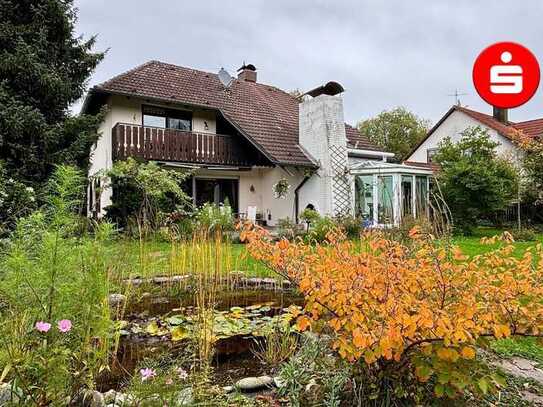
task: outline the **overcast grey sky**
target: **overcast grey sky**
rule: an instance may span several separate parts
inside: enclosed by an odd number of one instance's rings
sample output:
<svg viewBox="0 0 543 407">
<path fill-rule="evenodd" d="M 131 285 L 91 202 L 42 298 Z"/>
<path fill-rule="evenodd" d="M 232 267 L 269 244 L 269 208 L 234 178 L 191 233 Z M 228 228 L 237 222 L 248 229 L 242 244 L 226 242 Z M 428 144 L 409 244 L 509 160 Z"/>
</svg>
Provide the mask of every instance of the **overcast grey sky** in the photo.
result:
<svg viewBox="0 0 543 407">
<path fill-rule="evenodd" d="M 224 66 L 232 75 L 244 60 L 258 67 L 258 81 L 289 90 L 295 89 L 306 90 L 331 80 L 339 81 L 346 89 L 344 96 L 346 120 L 351 123 L 376 115 L 381 111 L 401 105 L 434 122 L 454 103 L 454 97 L 447 96 L 457 90 L 469 95 L 461 97 L 462 104 L 484 112 L 491 112 L 491 107 L 481 100 L 472 85 L 471 74 L 473 61 L 486 46 L 499 41 L 514 41 L 528 46 L 543 65 L 543 0 L 462 0 L 448 1 L 412 0 L 408 1 L 302 0 L 252 0 L 248 1 L 178 0 L 75 0 L 79 13 L 78 32 L 86 36 L 98 34 L 97 50 L 110 50 L 91 79 L 91 86 L 144 62 L 153 59 L 213 72 Z M 529 103 L 510 112 L 510 120 L 517 121 L 543 116 L 543 92 L 541 88 Z"/>
</svg>

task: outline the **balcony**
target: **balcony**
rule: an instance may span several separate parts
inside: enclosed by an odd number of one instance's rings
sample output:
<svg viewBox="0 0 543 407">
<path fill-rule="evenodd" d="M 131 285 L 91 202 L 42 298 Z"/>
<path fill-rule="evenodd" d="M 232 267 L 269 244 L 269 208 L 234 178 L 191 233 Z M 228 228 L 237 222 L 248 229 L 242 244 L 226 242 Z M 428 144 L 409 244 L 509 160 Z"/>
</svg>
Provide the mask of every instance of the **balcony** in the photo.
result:
<svg viewBox="0 0 543 407">
<path fill-rule="evenodd" d="M 179 162 L 212 165 L 239 166 L 245 167 L 260 164 L 263 158 L 259 152 L 251 153 L 253 148 L 237 136 L 190 132 L 164 128 L 148 127 L 122 123 L 118 123 L 112 128 L 113 160 L 121 160 L 131 157 L 149 160 Z"/>
</svg>

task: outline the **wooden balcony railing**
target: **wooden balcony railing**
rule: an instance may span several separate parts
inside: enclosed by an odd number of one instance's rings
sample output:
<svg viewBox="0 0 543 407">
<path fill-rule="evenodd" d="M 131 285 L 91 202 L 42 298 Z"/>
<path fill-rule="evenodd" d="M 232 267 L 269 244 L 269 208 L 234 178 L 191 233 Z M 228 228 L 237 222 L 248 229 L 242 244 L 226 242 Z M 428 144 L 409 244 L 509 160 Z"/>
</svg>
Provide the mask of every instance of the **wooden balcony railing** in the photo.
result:
<svg viewBox="0 0 543 407">
<path fill-rule="evenodd" d="M 113 159 L 124 159 L 128 157 L 141 158 L 149 160 L 172 161 L 190 163 L 212 164 L 241 166 L 250 166 L 252 161 L 245 147 L 234 136 L 190 132 L 152 127 L 145 127 L 121 123 L 117 123 L 112 130 L 113 154 Z"/>
</svg>

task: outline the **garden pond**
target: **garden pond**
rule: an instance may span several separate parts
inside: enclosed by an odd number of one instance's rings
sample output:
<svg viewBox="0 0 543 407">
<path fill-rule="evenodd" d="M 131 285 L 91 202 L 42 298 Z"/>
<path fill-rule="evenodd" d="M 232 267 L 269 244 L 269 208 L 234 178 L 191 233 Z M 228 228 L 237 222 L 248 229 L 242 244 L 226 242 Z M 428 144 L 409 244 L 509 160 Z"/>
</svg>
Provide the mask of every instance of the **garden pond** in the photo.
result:
<svg viewBox="0 0 543 407">
<path fill-rule="evenodd" d="M 213 377 L 214 384 L 222 386 L 233 385 L 237 380 L 251 376 L 259 376 L 266 373 L 267 368 L 253 353 L 268 332 L 278 326 L 294 330 L 293 324 L 296 316 L 302 312 L 303 298 L 289 288 L 282 289 L 272 285 L 256 285 L 246 285 L 237 289 L 223 289 L 218 292 L 213 313 L 212 340 L 214 344 Z M 162 296 L 145 293 L 136 300 L 127 304 L 121 319 L 115 321 L 116 327 L 120 335 L 118 350 L 108 372 L 99 380 L 98 389 L 102 391 L 122 389 L 128 382 L 142 360 L 167 354 L 173 358 L 184 351 L 196 333 L 198 314 L 193 293 L 189 291 L 169 296 Z"/>
</svg>

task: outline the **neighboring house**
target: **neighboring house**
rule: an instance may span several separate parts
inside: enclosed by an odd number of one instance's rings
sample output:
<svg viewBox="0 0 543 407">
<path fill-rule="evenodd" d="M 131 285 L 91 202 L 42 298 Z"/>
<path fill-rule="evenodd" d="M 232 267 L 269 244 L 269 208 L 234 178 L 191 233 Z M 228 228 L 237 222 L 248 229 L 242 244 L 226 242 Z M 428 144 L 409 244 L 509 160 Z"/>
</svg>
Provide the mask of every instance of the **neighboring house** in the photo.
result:
<svg viewBox="0 0 543 407">
<path fill-rule="evenodd" d="M 195 171 L 188 191 L 197 206 L 207 202 L 221 203 L 228 199 L 236 214 L 247 214 L 249 207 L 256 207 L 261 219 L 272 225 L 282 218 L 296 219 L 307 206 L 325 215 L 343 215 L 357 213 L 373 224 L 397 223 L 407 204 L 413 211 L 416 204 L 415 191 L 426 200 L 429 170 L 385 162 L 394 155 L 381 150 L 344 121 L 342 93 L 343 87 L 334 81 L 316 88 L 299 98 L 270 85 L 258 83 L 254 65 L 243 65 L 236 80 L 223 71 L 215 74 L 155 61 L 151 61 L 115 77 L 91 89 L 83 105 L 83 112 L 95 113 L 105 104 L 109 110 L 99 130 L 100 137 L 92 153 L 90 176 L 111 167 L 114 161 L 132 157 L 142 160 L 151 160 L 172 168 L 189 169 Z M 111 201 L 112 190 L 100 188 L 101 180 L 94 178 L 89 189 L 89 213 L 100 218 Z M 291 187 L 284 200 L 274 197 L 274 184 L 285 178 Z M 401 182 L 407 183 L 407 175 L 411 185 L 402 202 Z"/>
<path fill-rule="evenodd" d="M 468 128 L 478 126 L 486 130 L 492 140 L 498 143 L 497 152 L 501 155 L 517 161 L 522 157 L 522 152 L 512 136 L 515 131 L 521 131 L 526 135 L 532 137 L 541 137 L 543 133 L 543 119 L 538 119 L 520 122 L 512 122 L 508 120 L 507 110 L 494 108 L 493 115 L 489 115 L 459 106 L 453 106 L 449 110 L 428 133 L 426 137 L 416 146 L 404 163 L 414 165 L 431 164 L 433 155 L 438 149 L 440 144 L 446 137 L 450 137 L 453 142 L 460 140 L 463 131 Z"/>
</svg>

